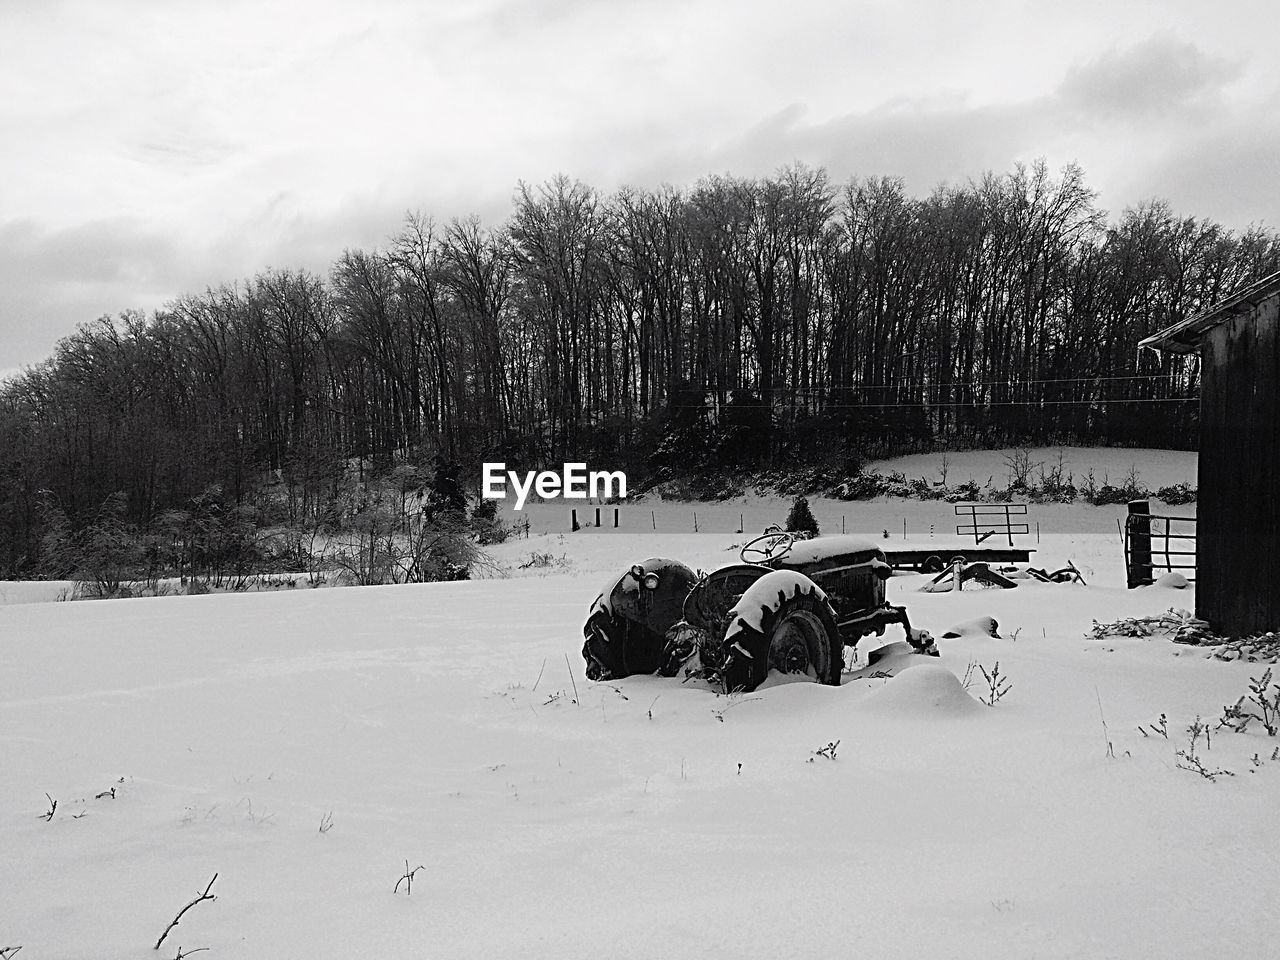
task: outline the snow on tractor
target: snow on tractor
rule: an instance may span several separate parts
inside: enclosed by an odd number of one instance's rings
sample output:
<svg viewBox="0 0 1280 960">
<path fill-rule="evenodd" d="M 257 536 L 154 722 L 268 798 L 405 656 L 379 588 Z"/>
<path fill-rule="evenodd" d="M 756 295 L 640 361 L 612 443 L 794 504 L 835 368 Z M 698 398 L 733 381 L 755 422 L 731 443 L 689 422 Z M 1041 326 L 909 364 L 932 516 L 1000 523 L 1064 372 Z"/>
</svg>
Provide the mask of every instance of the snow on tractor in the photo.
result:
<svg viewBox="0 0 1280 960">
<path fill-rule="evenodd" d="M 739 562 L 702 575 L 675 560 L 655 558 L 630 566 L 594 602 L 584 627 L 586 674 L 591 680 L 610 680 L 634 674 L 676 675 L 683 667 L 721 684 L 726 692 L 754 690 L 774 670 L 789 674 L 804 674 L 821 683 L 838 686 L 844 662 L 843 649 L 871 634 L 882 635 L 888 623 L 901 624 L 915 653 L 939 655 L 929 633 L 912 629 L 905 608 L 885 602 L 885 582 L 893 573 L 882 552 L 872 541 L 845 535 L 806 539 L 803 534 L 770 531 L 742 545 Z"/>
</svg>

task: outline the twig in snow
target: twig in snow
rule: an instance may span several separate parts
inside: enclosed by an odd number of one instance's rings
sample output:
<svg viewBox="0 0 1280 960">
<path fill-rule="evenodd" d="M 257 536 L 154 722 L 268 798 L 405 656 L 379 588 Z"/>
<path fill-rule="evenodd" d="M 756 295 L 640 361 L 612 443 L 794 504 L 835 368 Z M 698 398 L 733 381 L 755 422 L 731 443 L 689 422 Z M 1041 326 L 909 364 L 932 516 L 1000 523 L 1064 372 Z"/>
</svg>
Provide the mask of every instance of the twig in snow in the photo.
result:
<svg viewBox="0 0 1280 960">
<path fill-rule="evenodd" d="M 1109 736 L 1109 732 L 1103 710 L 1099 690 L 1095 685 L 1095 695 L 1098 703 L 1100 719 L 1104 734 L 1104 741 L 1106 745 L 1106 757 L 1115 759 L 1114 748 Z"/>
<path fill-rule="evenodd" d="M 54 799 L 46 792 L 46 797 L 48 800 L 50 805 L 48 810 L 45 814 L 40 814 L 38 818 L 47 820 L 45 822 L 51 822 L 56 810 L 58 801 Z"/>
<path fill-rule="evenodd" d="M 16 953 L 22 949 L 22 945 L 16 945 L 14 946 L 8 946 L 0 949 L 0 960 L 9 960 L 16 955 Z"/>
<path fill-rule="evenodd" d="M 212 901 L 218 899 L 210 891 L 219 874 L 215 873 L 203 893 L 183 907 L 165 929 L 157 941 L 153 949 L 158 949 L 172 929 L 176 927 L 185 913 L 199 903 L 207 900 Z"/>
<path fill-rule="evenodd" d="M 425 869 L 425 865 L 420 865 L 410 870 L 407 860 L 405 860 L 405 871 L 396 884 L 393 892 L 397 894 L 402 883 L 406 884 L 406 894 L 411 895 L 412 884 L 414 877 L 419 870 Z"/>
<path fill-rule="evenodd" d="M 1211 769 L 1206 767 L 1198 754 L 1198 741 L 1201 735 L 1205 736 L 1206 748 L 1211 747 L 1209 726 L 1198 715 L 1187 729 L 1189 744 L 1186 750 L 1175 750 L 1178 768 L 1194 772 L 1214 783 L 1218 776 L 1234 776 L 1234 772 L 1224 769 Z"/>
<path fill-rule="evenodd" d="M 564 656 L 567 669 L 569 673 L 574 692 L 574 703 L 578 705 L 578 693 L 576 687 L 576 682 L 571 665 L 570 664 L 566 653 Z"/>
<path fill-rule="evenodd" d="M 1160 734 L 1164 739 L 1168 740 L 1167 722 L 1167 718 L 1166 714 L 1162 713 L 1159 718 L 1158 724 L 1153 722 L 1147 729 L 1140 725 L 1138 727 L 1139 731 L 1147 738 L 1151 735 L 1148 731 Z"/>
<path fill-rule="evenodd" d="M 190 956 L 195 953 L 202 952 L 206 952 L 211 948 L 205 947 L 193 949 L 185 952 L 181 946 L 179 946 L 178 951 L 174 959 L 175 960 L 183 960 L 183 958 Z"/>
<path fill-rule="evenodd" d="M 545 670 L 546 658 L 544 657 L 538 676 L 530 692 L 536 692 L 536 690 Z"/>
<path fill-rule="evenodd" d="M 999 664 L 997 660 L 989 674 L 984 667 L 979 664 L 979 669 L 984 679 L 988 683 L 989 689 L 988 696 L 984 699 L 980 697 L 980 700 L 989 706 L 993 706 L 1011 690 L 1011 683 L 1009 683 L 1007 675 L 1002 676 L 999 671 Z"/>
<path fill-rule="evenodd" d="M 319 833 L 323 835 L 327 833 L 333 826 L 333 811 L 329 811 L 322 816 L 319 827 Z"/>
<path fill-rule="evenodd" d="M 837 740 L 830 742 L 825 746 L 813 752 L 813 756 L 821 756 L 831 760 L 836 760 L 837 750 L 841 741 Z"/>
<path fill-rule="evenodd" d="M 712 713 L 718 721 L 724 723 L 724 715 L 735 706 L 741 703 L 764 699 L 760 697 L 744 697 L 739 691 L 728 695 L 730 701 L 727 706 L 720 710 L 713 710 Z"/>
</svg>

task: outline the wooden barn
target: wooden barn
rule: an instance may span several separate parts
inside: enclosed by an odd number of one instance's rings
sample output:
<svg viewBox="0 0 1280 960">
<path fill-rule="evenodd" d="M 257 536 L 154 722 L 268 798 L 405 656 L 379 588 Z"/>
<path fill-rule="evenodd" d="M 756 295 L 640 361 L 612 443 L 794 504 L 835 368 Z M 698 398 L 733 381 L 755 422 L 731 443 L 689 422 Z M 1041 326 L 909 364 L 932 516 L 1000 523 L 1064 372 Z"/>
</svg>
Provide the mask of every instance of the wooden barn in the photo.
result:
<svg viewBox="0 0 1280 960">
<path fill-rule="evenodd" d="M 1201 354 L 1201 380 L 1196 563 L 1196 614 L 1221 635 L 1242 636 L 1280 629 L 1280 273 L 1273 274 L 1205 311 L 1143 340 L 1139 345 L 1165 351 Z"/>
</svg>

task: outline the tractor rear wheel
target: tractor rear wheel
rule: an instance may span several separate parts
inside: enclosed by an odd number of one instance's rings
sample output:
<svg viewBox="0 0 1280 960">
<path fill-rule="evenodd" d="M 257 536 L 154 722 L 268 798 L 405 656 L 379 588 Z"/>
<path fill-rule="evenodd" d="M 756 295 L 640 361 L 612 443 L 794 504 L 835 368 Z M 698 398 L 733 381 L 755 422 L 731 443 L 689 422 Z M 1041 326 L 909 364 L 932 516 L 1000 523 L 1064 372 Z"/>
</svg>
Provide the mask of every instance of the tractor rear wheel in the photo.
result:
<svg viewBox="0 0 1280 960">
<path fill-rule="evenodd" d="M 821 684 L 838 685 L 843 664 L 842 643 L 831 608 L 815 587 L 808 592 L 797 586 L 790 597 L 780 591 L 777 601 L 761 611 L 758 627 L 748 622 L 740 624 L 736 633 L 726 639 L 725 647 L 727 656 L 723 672 L 725 687 L 728 692 L 753 690 L 766 679 L 771 669 L 787 674 L 806 674 Z"/>
</svg>

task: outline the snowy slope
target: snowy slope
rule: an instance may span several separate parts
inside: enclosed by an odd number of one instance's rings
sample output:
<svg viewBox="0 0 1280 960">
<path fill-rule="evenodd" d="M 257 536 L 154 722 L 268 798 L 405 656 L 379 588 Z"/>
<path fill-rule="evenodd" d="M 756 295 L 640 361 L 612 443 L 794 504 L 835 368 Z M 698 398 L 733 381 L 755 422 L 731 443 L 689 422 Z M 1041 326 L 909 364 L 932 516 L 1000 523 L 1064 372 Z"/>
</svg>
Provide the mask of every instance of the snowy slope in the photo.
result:
<svg viewBox="0 0 1280 960">
<path fill-rule="evenodd" d="M 714 503 L 667 502 L 653 495 L 625 500 L 618 506 L 619 533 L 684 533 L 703 532 L 732 533 L 741 529 L 758 533 L 768 524 L 784 522 L 791 502 L 789 498 L 751 495 Z M 1078 486 L 1091 468 L 1097 484 L 1122 485 L 1131 469 L 1136 469 L 1139 484 L 1153 490 L 1178 483 L 1197 484 L 1197 454 L 1193 452 L 1136 449 L 1055 447 L 1030 450 L 1031 463 L 1043 462 L 1047 470 L 1057 465 L 1061 452 L 1065 474 L 1072 473 Z M 854 502 L 811 496 L 810 506 L 824 533 L 880 534 L 887 529 L 892 536 L 901 536 L 905 519 L 910 537 L 952 534 L 958 521 L 952 503 L 882 497 Z M 502 503 L 503 518 L 512 523 L 528 519 L 532 533 L 568 533 L 571 528 L 571 511 L 576 507 L 578 519 L 592 533 L 613 533 L 614 506 L 567 500 L 529 501 L 521 512 L 512 511 L 512 496 Z M 1041 504 L 1031 506 L 1031 524 L 1039 523 L 1043 533 L 1112 533 L 1125 511 L 1123 506 L 1090 507 L 1083 504 Z M 971 480 L 983 487 L 990 479 L 995 487 L 1006 487 L 1009 481 L 1005 458 L 1011 451 L 982 450 L 949 453 L 948 481 L 952 486 Z M 924 478 L 933 483 L 939 482 L 943 453 L 913 455 L 867 465 L 884 474 L 897 471 L 912 479 Z M 1195 504 L 1171 508 L 1161 506 L 1159 511 L 1194 516 Z M 593 527 L 597 505 L 602 526 L 598 530 Z M 1039 471 L 1032 471 L 1031 480 L 1039 482 Z"/>
<path fill-rule="evenodd" d="M 1081 447 L 1023 448 L 1031 464 L 1040 464 L 1046 473 L 1061 466 L 1064 479 L 1070 473 L 1078 487 L 1091 470 L 1099 487 L 1105 482 L 1120 486 L 1132 470 L 1136 473 L 1141 484 L 1152 490 L 1184 482 L 1195 485 L 1198 460 L 1197 452 L 1137 448 Z M 972 480 L 982 487 L 990 478 L 998 487 L 1006 486 L 1010 480 L 1008 461 L 1014 453 L 1013 448 L 996 450 L 979 450 L 911 455 L 867 464 L 868 468 L 887 474 L 896 470 L 909 478 L 924 477 L 931 481 L 939 480 L 945 456 L 949 484 L 957 484 Z M 1040 468 L 1031 470 L 1031 479 L 1039 481 Z"/>
<path fill-rule="evenodd" d="M 532 549 L 564 551 L 565 565 L 512 580 L 248 595 L 0 606 L 0 851 L 0 946 L 23 944 L 22 958 L 173 958 L 178 948 L 209 947 L 208 958 L 581 957 L 1204 957 L 1228 944 L 1236 956 L 1269 956 L 1279 936 L 1276 811 L 1280 763 L 1268 759 L 1280 739 L 1220 733 L 1206 759 L 1237 774 L 1212 783 L 1175 765 L 1187 724 L 1234 701 L 1257 665 L 1210 662 L 1161 640 L 1086 641 L 1090 622 L 1193 605 L 1189 591 L 1123 589 L 1115 537 L 1064 536 L 1054 550 L 1090 570 L 1090 586 L 1025 584 L 1016 590 L 920 595 L 921 576 L 893 577 L 889 594 L 935 635 L 982 614 L 997 618 L 1002 636 L 941 640 L 943 654 L 893 678 L 853 679 L 838 688 L 787 682 L 730 701 L 697 684 L 641 676 L 606 685 L 586 682 L 578 652 L 583 615 L 616 563 L 664 552 L 704 565 L 729 559 L 735 536 L 648 536 L 541 537 L 507 546 L 508 563 Z M 1014 686 L 994 708 L 975 702 L 983 682 L 961 689 L 970 662 L 996 663 Z M 217 874 L 216 900 L 191 909 L 157 952 L 151 949 L 167 922 Z M 408 860 L 418 871 L 411 896 L 392 891 Z M 1166 712 L 1171 740 L 1138 733 Z M 45 791 L 60 802 L 47 823 Z M 814 752 L 839 740 L 835 760 Z"/>
</svg>

